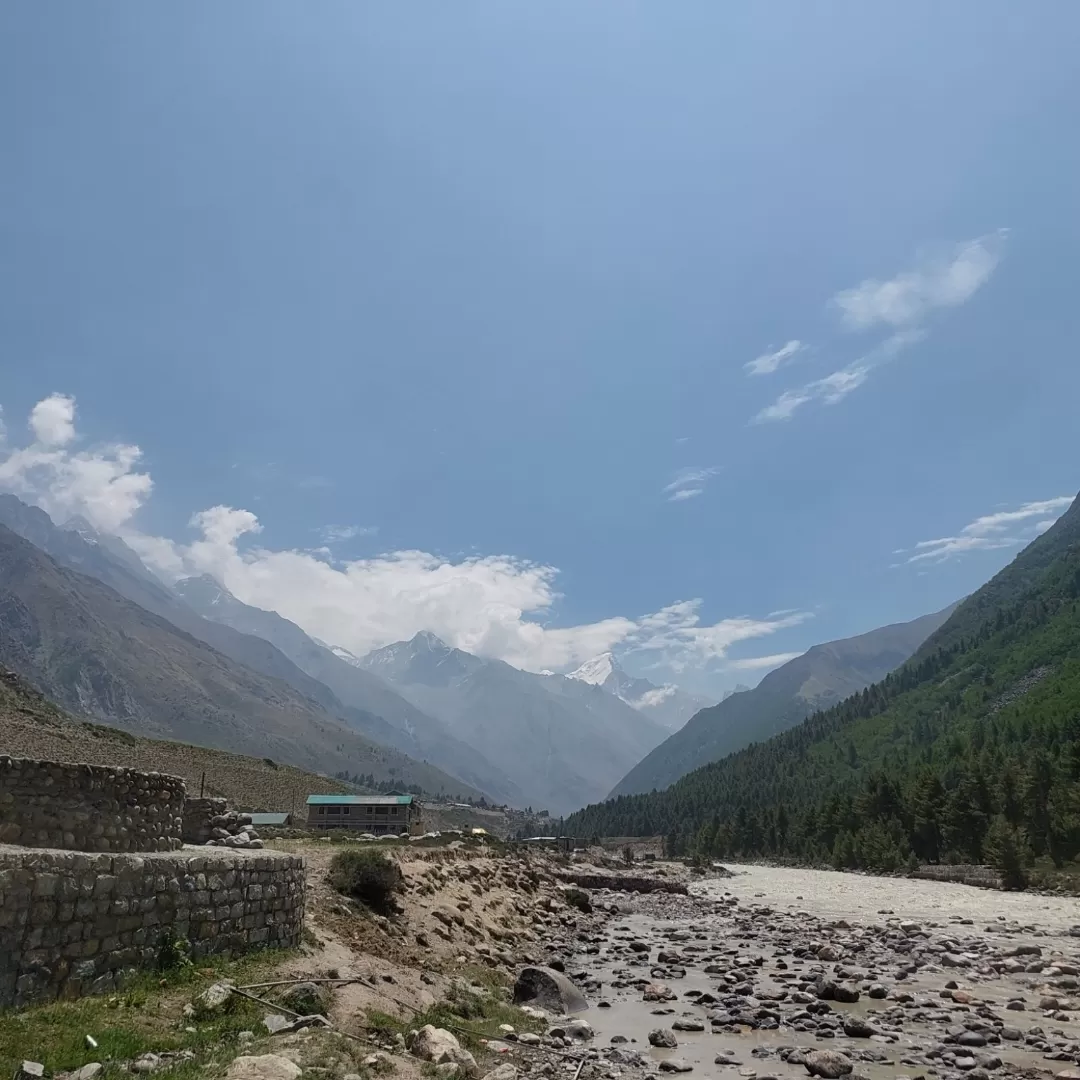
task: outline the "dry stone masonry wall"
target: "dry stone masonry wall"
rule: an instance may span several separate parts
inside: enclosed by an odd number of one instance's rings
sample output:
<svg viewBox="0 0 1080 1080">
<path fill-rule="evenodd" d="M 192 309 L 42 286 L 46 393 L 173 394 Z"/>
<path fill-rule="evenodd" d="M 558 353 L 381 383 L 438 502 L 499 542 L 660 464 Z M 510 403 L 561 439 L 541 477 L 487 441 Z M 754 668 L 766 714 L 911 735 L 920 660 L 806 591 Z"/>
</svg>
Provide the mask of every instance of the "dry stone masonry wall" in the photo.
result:
<svg viewBox="0 0 1080 1080">
<path fill-rule="evenodd" d="M 139 968 L 154 968 L 164 943 L 185 940 L 193 958 L 214 954 L 237 954 L 260 947 L 294 947 L 300 942 L 304 905 L 304 859 L 293 855 L 214 848 L 132 855 L 36 850 L 0 845 L 0 1007 L 20 1007 L 35 1002 L 106 992 L 122 987 Z"/>
<path fill-rule="evenodd" d="M 0 756 L 0 842 L 32 847 L 103 852 L 133 852 L 166 851 L 180 848 L 185 789 L 183 779 L 157 773 L 82 764 L 66 764 Z"/>
<path fill-rule="evenodd" d="M 184 805 L 182 836 L 185 843 L 200 845 L 261 848 L 262 844 L 252 824 L 251 815 L 228 809 L 224 798 L 188 798 Z"/>
<path fill-rule="evenodd" d="M 188 814 L 183 779 L 129 769 L 36 761 L 0 756 L 0 1009 L 121 988 L 138 969 L 157 966 L 163 949 L 186 948 L 194 959 L 214 953 L 237 954 L 261 947 L 294 947 L 300 942 L 304 908 L 304 863 L 302 857 L 254 850 L 249 816 L 227 811 L 223 800 L 193 800 Z M 189 834 L 198 843 L 224 846 L 182 847 Z"/>
</svg>

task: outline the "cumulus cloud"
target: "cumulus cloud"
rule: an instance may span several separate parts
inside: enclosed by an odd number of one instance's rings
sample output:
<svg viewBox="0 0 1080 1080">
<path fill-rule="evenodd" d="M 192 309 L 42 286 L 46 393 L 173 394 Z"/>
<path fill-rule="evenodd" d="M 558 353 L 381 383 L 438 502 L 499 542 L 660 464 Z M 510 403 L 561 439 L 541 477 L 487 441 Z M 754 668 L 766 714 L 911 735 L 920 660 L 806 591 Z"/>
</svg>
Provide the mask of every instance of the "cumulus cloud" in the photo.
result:
<svg viewBox="0 0 1080 1080">
<path fill-rule="evenodd" d="M 11 491 L 34 502 L 60 522 L 79 513 L 103 532 L 117 532 L 132 516 L 152 490 L 152 480 L 148 474 L 135 471 L 142 454 L 137 446 L 113 443 L 74 452 L 69 447 L 76 439 L 74 398 L 54 394 L 38 403 L 32 411 L 29 425 L 33 440 L 29 445 L 11 450 L 0 462 L 0 489 Z"/>
<path fill-rule="evenodd" d="M 897 328 L 919 324 L 935 309 L 959 306 L 971 298 L 989 279 L 1000 261 L 1006 233 L 1003 229 L 958 245 L 943 256 L 926 260 L 915 269 L 903 272 L 888 280 L 868 279 L 856 286 L 838 293 L 831 302 L 840 310 L 844 325 L 851 330 L 864 330 L 880 324 Z"/>
<path fill-rule="evenodd" d="M 922 333 L 916 330 L 910 330 L 893 335 L 858 360 L 821 378 L 797 388 L 786 390 L 770 405 L 761 410 L 753 419 L 754 424 L 788 420 L 804 405 L 815 402 L 827 405 L 835 405 L 864 384 L 872 371 L 877 367 L 891 360 L 903 349 L 921 339 Z"/>
<path fill-rule="evenodd" d="M 749 375 L 756 376 L 769 374 L 773 373 L 782 366 L 792 361 L 801 352 L 807 349 L 806 345 L 799 340 L 793 339 L 775 351 L 768 351 L 743 365 Z"/>
<path fill-rule="evenodd" d="M 1073 501 L 1072 496 L 1062 496 L 1047 500 L 1027 502 L 1014 510 L 1000 511 L 980 517 L 968 524 L 956 535 L 921 541 L 912 548 L 898 550 L 894 554 L 906 556 L 905 563 L 943 562 L 976 551 L 1004 549 L 1028 542 L 1035 536 L 1045 532 Z"/>
<path fill-rule="evenodd" d="M 337 561 L 325 550 L 278 549 L 258 543 L 263 525 L 250 510 L 220 505 L 196 512 L 189 521 L 195 535 L 172 539 L 138 530 L 134 516 L 153 491 L 150 475 L 136 471 L 141 455 L 136 446 L 108 445 L 74 452 L 75 430 L 62 446 L 54 441 L 65 434 L 61 423 L 42 420 L 30 445 L 0 457 L 0 486 L 38 505 L 61 520 L 79 512 L 101 531 L 120 536 L 167 581 L 208 572 L 245 603 L 281 613 L 315 637 L 359 654 L 428 629 L 455 646 L 530 670 L 565 669 L 612 648 L 644 651 L 681 669 L 723 658 L 732 643 L 771 635 L 808 617 L 798 612 L 782 612 L 756 619 L 746 616 L 705 623 L 700 599 L 686 600 L 642 617 L 617 615 L 591 623 L 554 627 L 560 598 L 556 568 L 507 555 L 483 555 L 456 559 L 418 550 L 392 551 L 373 558 Z M 685 470 L 671 492 L 702 485 L 716 469 Z"/>
<path fill-rule="evenodd" d="M 60 394 L 53 394 L 37 403 L 32 410 L 29 421 L 29 426 L 39 444 L 43 446 L 65 446 L 75 439 L 74 419 L 75 415 L 75 401 L 73 397 Z"/>
<path fill-rule="evenodd" d="M 707 467 L 691 467 L 682 469 L 677 472 L 671 482 L 665 486 L 663 490 L 668 496 L 668 501 L 675 502 L 685 501 L 694 498 L 703 494 L 709 479 L 720 471 L 720 466 L 711 466 Z"/>
</svg>

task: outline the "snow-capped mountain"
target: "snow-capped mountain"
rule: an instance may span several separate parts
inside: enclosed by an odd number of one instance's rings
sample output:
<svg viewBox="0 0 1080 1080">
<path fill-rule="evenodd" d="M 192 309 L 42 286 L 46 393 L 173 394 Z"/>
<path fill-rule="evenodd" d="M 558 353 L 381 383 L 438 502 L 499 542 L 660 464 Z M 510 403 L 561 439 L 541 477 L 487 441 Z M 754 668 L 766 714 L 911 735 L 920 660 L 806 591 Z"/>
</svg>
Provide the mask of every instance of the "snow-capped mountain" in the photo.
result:
<svg viewBox="0 0 1080 1080">
<path fill-rule="evenodd" d="M 482 658 L 448 645 L 432 633 L 420 632 L 408 641 L 397 642 L 376 650 L 363 659 L 364 668 L 389 683 L 417 708 L 445 722 L 456 737 L 477 748 L 525 793 L 528 803 L 561 814 L 602 798 L 617 780 L 621 761 L 629 769 L 668 735 L 668 731 L 644 710 L 636 710 L 603 688 L 556 674 L 543 675 L 520 670 L 498 660 Z"/>
<path fill-rule="evenodd" d="M 602 688 L 671 731 L 679 730 L 697 711 L 711 704 L 710 700 L 689 694 L 670 684 L 658 686 L 646 679 L 629 675 L 620 665 L 613 653 L 605 652 L 585 662 L 567 677 Z"/>
</svg>

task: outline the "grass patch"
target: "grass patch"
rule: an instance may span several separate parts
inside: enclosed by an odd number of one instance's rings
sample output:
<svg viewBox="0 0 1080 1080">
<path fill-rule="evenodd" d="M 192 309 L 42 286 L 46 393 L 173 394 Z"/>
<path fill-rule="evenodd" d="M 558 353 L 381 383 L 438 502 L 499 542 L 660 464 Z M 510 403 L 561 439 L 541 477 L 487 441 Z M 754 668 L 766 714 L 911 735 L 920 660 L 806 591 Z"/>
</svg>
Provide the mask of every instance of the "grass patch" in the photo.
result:
<svg viewBox="0 0 1080 1080">
<path fill-rule="evenodd" d="M 239 1053 L 236 1036 L 242 1029 L 257 1032 L 265 1008 L 235 995 L 232 1006 L 224 1015 L 195 1021 L 183 1017 L 183 1006 L 213 981 L 227 977 L 238 983 L 255 980 L 291 953 L 275 951 L 249 955 L 236 961 L 210 959 L 196 966 L 183 966 L 161 974 L 142 973 L 123 993 L 34 1006 L 20 1011 L 0 1011 L 0 1076 L 11 1076 L 24 1058 L 43 1063 L 48 1074 L 75 1069 L 94 1061 L 106 1065 L 106 1074 L 123 1075 L 116 1064 L 150 1052 L 192 1050 L 196 1059 L 153 1074 L 178 1080 L 202 1074 L 205 1064 L 223 1047 Z M 99 1045 L 92 1049 L 86 1045 L 86 1035 L 92 1036 Z"/>
<path fill-rule="evenodd" d="M 486 992 L 478 992 L 469 988 L 464 982 L 454 982 L 448 990 L 446 997 L 423 1012 L 403 1020 L 371 1008 L 366 1015 L 367 1027 L 388 1037 L 427 1025 L 453 1030 L 465 1048 L 475 1053 L 484 1049 L 481 1039 L 498 1035 L 499 1025 L 510 1024 L 517 1032 L 532 1031 L 539 1033 L 545 1031 L 545 1024 L 527 1015 L 509 1001 L 509 993 L 505 986 L 499 985 Z"/>
</svg>

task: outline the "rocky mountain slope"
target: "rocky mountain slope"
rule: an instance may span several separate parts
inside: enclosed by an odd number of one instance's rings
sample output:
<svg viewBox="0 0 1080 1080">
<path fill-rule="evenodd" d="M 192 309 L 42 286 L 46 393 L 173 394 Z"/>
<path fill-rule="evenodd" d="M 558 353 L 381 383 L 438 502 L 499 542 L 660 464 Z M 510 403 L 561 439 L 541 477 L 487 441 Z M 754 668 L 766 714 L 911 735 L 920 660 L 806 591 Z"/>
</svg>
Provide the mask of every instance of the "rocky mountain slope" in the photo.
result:
<svg viewBox="0 0 1080 1080">
<path fill-rule="evenodd" d="M 642 712 L 670 731 L 677 731 L 698 711 L 711 703 L 708 699 L 689 694 L 670 684 L 659 686 L 646 679 L 628 675 L 612 652 L 606 652 L 587 661 L 567 676 L 572 679 L 599 686 L 634 708 Z"/>
<path fill-rule="evenodd" d="M 362 737 L 311 697 L 306 697 L 285 682 L 243 665 L 131 601 L 97 579 L 65 568 L 33 545 L 0 524 L 0 663 L 76 714 L 142 735 L 178 739 L 212 747 L 269 757 L 317 772 L 333 773 L 342 770 L 419 786 L 429 792 L 479 796 L 479 791 L 440 770 Z"/>
<path fill-rule="evenodd" d="M 531 674 L 496 660 L 486 660 L 448 646 L 433 634 L 425 633 L 375 651 L 364 659 L 364 666 L 384 679 L 418 707 L 444 721 L 457 737 L 478 748 L 520 788 L 528 805 L 563 813 L 603 794 L 624 771 L 664 737 L 665 729 L 602 688 L 558 675 Z"/>
<path fill-rule="evenodd" d="M 628 772 L 612 790 L 611 797 L 664 789 L 689 772 L 755 742 L 764 740 L 797 724 L 817 710 L 828 707 L 881 678 L 905 662 L 946 619 L 952 608 L 905 623 L 887 626 L 859 636 L 818 645 L 766 675 L 755 689 L 733 694 L 716 705 L 698 712 L 691 720 Z"/>
<path fill-rule="evenodd" d="M 300 627 L 276 613 L 244 604 L 209 576 L 181 580 L 174 588 L 180 597 L 200 616 L 238 631 L 268 641 L 309 676 L 330 689 L 344 705 L 370 714 L 384 723 L 367 722 L 363 728 L 366 735 L 421 760 L 427 760 L 488 794 L 498 802 L 521 805 L 522 791 L 486 759 L 482 750 L 466 744 L 454 735 L 443 722 L 425 713 L 395 691 L 379 676 L 309 637 Z"/>
<path fill-rule="evenodd" d="M 310 639 L 299 627 L 273 613 L 243 605 L 209 578 L 187 579 L 177 591 L 167 588 L 123 541 L 97 532 L 87 522 L 74 519 L 58 527 L 45 512 L 10 495 L 0 494 L 0 522 L 70 569 L 93 576 L 128 599 L 236 661 L 274 679 L 280 679 L 372 741 L 433 764 L 498 801 L 517 803 L 520 793 L 479 754 L 457 742 L 437 721 L 427 717 L 377 678 L 350 665 Z"/>
<path fill-rule="evenodd" d="M 1080 807 L 1076 795 L 1080 771 L 1080 499 L 1054 525 L 981 589 L 962 602 L 908 663 L 879 682 L 784 733 L 690 773 L 663 792 L 620 797 L 577 814 L 566 825 L 582 835 L 665 831 L 674 848 L 693 848 L 707 855 L 781 855 L 830 860 L 841 866 L 895 867 L 909 860 L 979 862 L 988 858 L 1019 879 L 1030 856 L 1046 855 L 1057 864 L 1080 853 Z"/>
</svg>

